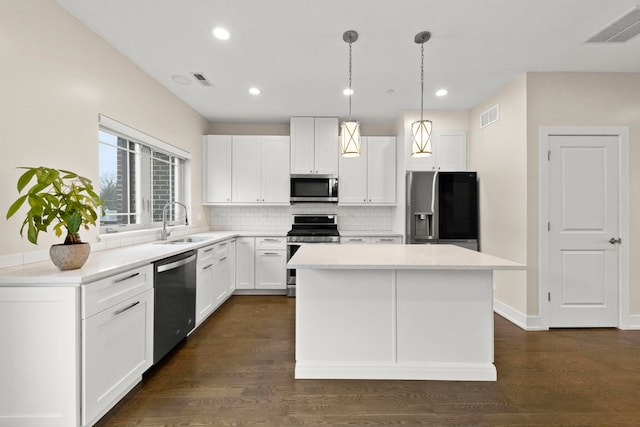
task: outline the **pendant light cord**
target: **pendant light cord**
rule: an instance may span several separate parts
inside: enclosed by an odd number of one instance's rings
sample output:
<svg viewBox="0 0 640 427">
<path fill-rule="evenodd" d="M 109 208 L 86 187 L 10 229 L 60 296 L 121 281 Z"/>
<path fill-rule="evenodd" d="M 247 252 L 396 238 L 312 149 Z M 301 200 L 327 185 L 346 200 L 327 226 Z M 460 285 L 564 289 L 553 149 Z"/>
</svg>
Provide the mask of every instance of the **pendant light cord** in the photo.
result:
<svg viewBox="0 0 640 427">
<path fill-rule="evenodd" d="M 349 121 L 351 121 L 351 113 L 352 93 L 353 93 L 351 88 L 352 84 L 352 43 L 353 42 L 349 41 Z"/>
<path fill-rule="evenodd" d="M 421 115 L 420 119 L 422 123 L 423 121 L 423 113 L 424 107 L 423 109 L 424 89 L 424 43 L 425 42 L 421 43 Z"/>
</svg>

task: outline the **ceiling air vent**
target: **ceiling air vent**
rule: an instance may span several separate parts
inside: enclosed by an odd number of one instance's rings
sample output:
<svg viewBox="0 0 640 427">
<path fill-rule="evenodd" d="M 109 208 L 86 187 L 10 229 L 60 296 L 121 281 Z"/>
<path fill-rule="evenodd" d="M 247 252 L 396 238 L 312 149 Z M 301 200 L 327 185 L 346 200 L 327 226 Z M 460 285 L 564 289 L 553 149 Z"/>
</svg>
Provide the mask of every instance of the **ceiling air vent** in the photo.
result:
<svg viewBox="0 0 640 427">
<path fill-rule="evenodd" d="M 212 85 L 206 77 L 202 73 L 192 72 L 193 77 L 201 84 L 208 87 L 212 86 Z"/>
<path fill-rule="evenodd" d="M 608 25 L 600 31 L 585 41 L 588 43 L 616 43 L 625 42 L 640 33 L 640 6 L 637 6 L 632 9 Z"/>
<path fill-rule="evenodd" d="M 495 105 L 488 110 L 482 113 L 480 117 L 480 127 L 483 128 L 499 120 L 499 105 Z"/>
</svg>

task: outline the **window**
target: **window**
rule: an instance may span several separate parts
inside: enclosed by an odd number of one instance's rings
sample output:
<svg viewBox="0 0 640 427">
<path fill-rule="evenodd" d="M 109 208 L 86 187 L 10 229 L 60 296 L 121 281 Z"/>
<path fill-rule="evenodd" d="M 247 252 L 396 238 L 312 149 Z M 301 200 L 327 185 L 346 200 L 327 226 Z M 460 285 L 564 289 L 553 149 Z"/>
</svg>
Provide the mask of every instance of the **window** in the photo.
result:
<svg viewBox="0 0 640 427">
<path fill-rule="evenodd" d="M 166 205 L 170 202 L 179 202 L 188 206 L 187 179 L 188 175 L 189 153 L 181 150 L 104 116 L 100 116 L 99 145 L 99 192 L 105 204 L 105 216 L 101 217 L 101 233 L 159 227 L 163 219 L 163 212 L 169 222 L 183 224 L 186 220 L 186 211 L 177 204 Z"/>
</svg>

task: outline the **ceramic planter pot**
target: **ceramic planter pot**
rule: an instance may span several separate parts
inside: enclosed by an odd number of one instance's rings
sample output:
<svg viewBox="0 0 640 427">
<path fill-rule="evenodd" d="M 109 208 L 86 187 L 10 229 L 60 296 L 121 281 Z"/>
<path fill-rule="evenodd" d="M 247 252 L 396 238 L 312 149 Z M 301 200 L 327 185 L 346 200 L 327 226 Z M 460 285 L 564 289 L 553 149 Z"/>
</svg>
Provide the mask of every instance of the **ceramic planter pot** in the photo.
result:
<svg viewBox="0 0 640 427">
<path fill-rule="evenodd" d="M 79 243 L 77 244 L 71 244 L 67 245 L 61 244 L 52 245 L 49 250 L 51 261 L 61 270 L 72 270 L 81 268 L 87 260 L 90 253 L 90 243 Z"/>
</svg>

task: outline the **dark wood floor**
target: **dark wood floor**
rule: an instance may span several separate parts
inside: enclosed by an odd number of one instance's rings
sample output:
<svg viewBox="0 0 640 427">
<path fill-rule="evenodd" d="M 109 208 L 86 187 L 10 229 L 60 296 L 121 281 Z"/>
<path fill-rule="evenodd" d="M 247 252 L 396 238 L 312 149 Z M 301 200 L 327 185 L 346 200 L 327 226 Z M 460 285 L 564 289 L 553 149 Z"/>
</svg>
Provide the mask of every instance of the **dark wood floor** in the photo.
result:
<svg viewBox="0 0 640 427">
<path fill-rule="evenodd" d="M 101 420 L 98 426 L 138 426 L 287 425 L 544 425 L 640 425 L 640 331 L 623 331 L 611 329 L 556 330 L 540 332 L 525 332 L 497 315 L 495 323 L 495 362 L 498 372 L 498 382 L 376 381 L 350 380 L 293 380 L 295 300 L 277 296 L 234 296 L 208 320 L 160 367 L 148 373 L 141 384 Z"/>
</svg>

